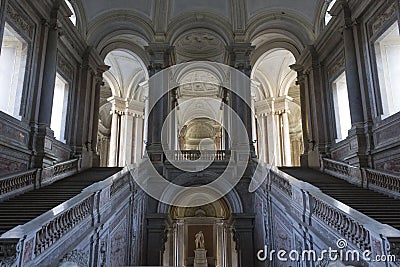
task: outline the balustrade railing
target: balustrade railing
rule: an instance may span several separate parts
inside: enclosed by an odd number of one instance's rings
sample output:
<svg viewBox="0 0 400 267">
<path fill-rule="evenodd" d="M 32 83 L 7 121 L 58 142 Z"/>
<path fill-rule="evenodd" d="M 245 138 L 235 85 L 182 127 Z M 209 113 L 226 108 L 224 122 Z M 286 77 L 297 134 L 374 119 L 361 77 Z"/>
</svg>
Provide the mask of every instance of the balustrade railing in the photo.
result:
<svg viewBox="0 0 400 267">
<path fill-rule="evenodd" d="M 364 185 L 363 184 L 362 175 L 360 169 L 351 165 L 345 163 L 332 160 L 331 159 L 323 158 L 321 164 L 322 162 L 321 167 L 322 171 L 333 176 L 346 180 L 351 183 L 360 186 Z"/>
<path fill-rule="evenodd" d="M 354 184 L 356 184 L 364 188 L 369 189 L 380 192 L 395 198 L 400 198 L 400 176 L 398 176 L 381 171 L 367 168 L 360 168 L 341 162 L 336 161 L 329 159 L 324 158 L 322 161 L 322 171 L 333 176 L 346 180 Z"/>
<path fill-rule="evenodd" d="M 319 189 L 310 184 L 300 181 L 293 177 L 281 171 L 276 167 L 268 166 L 268 174 L 264 182 L 264 187 L 267 193 L 275 197 L 273 201 L 279 201 L 295 214 L 307 216 L 307 221 L 300 215 L 299 219 L 309 224 L 310 228 L 322 231 L 323 235 L 331 237 L 336 236 L 336 240 L 326 239 L 327 242 L 334 242 L 340 239 L 344 239 L 350 242 L 348 249 L 357 249 L 361 252 L 368 250 L 377 255 L 383 255 L 381 254 L 400 256 L 398 249 L 400 242 L 400 231 L 388 225 L 384 225 L 325 194 Z M 380 250 L 375 251 L 376 248 L 385 248 L 384 252 Z M 263 172 L 259 172 L 254 175 L 261 175 Z M 285 200 L 280 196 L 286 196 Z M 333 243 L 332 248 L 337 245 Z M 281 194 L 276 194 L 278 190 Z"/>
<path fill-rule="evenodd" d="M 24 172 L 13 174 L 0 178 L 0 201 L 10 198 L 30 190 L 44 186 L 79 172 L 81 160 L 79 159 L 74 159 L 68 161 L 56 164 L 56 165 L 45 168 L 43 170 L 39 169 L 35 169 Z"/>
<path fill-rule="evenodd" d="M 100 222 L 100 217 L 104 219 L 105 214 L 111 215 L 116 211 L 112 209 L 111 202 L 120 203 L 120 199 L 125 199 L 129 192 L 129 188 L 133 188 L 133 180 L 130 172 L 127 167 L 120 172 L 100 182 L 94 184 L 83 190 L 80 194 L 56 207 L 24 225 L 19 226 L 0 236 L 0 266 L 37 266 L 44 259 L 54 253 L 58 248 L 63 246 L 65 240 L 81 240 L 83 232 L 76 233 L 84 228 L 88 231 L 94 231 L 94 227 L 97 227 L 96 222 Z"/>
<path fill-rule="evenodd" d="M 211 151 L 213 150 L 181 150 L 183 151 L 178 150 L 177 151 L 173 151 L 167 152 L 168 154 L 168 158 L 175 161 L 195 161 L 199 160 L 210 161 L 222 161 L 229 160 L 229 154 L 227 151 L 223 150 Z"/>
<path fill-rule="evenodd" d="M 0 200 L 5 199 L 10 197 L 24 192 L 30 190 L 34 189 L 38 179 L 37 175 L 39 170 L 35 170 L 31 170 L 26 172 L 14 174 L 0 178 Z"/>
<path fill-rule="evenodd" d="M 379 191 L 383 193 L 389 194 L 397 198 L 400 198 L 400 176 L 395 176 L 395 175 L 376 170 L 370 169 L 364 169 L 363 173 L 365 177 L 366 183 L 368 188 L 371 189 Z"/>
</svg>

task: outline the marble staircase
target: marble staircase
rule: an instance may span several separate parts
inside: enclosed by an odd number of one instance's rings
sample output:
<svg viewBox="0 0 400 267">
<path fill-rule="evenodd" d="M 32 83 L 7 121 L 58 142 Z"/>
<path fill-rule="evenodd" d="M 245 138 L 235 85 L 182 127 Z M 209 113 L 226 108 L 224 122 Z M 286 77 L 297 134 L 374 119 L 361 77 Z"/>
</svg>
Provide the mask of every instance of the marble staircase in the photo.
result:
<svg viewBox="0 0 400 267">
<path fill-rule="evenodd" d="M 25 224 L 44 213 L 52 209 L 77 195 L 85 188 L 95 183 L 103 180 L 122 170 L 119 168 L 92 168 L 63 179 L 41 188 L 27 192 L 4 201 L 0 202 L 0 235 L 1 235 L 19 225 Z"/>
<path fill-rule="evenodd" d="M 400 199 L 396 199 L 378 192 L 373 191 L 369 189 L 362 188 L 339 178 L 308 168 L 287 168 L 280 168 L 280 170 L 294 177 L 299 180 L 309 183 L 319 188 L 322 192 L 377 221 L 383 224 L 387 224 L 395 228 L 400 230 Z"/>
</svg>

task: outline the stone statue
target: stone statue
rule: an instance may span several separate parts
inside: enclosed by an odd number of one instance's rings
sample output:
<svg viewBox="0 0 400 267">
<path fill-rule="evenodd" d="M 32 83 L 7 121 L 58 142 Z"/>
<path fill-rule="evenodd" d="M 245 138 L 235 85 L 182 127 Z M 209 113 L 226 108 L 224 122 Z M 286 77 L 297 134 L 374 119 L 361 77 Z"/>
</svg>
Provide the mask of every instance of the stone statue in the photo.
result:
<svg viewBox="0 0 400 267">
<path fill-rule="evenodd" d="M 195 235 L 195 239 L 196 249 L 203 249 L 205 248 L 204 243 L 204 236 L 201 230 L 200 232 Z"/>
</svg>

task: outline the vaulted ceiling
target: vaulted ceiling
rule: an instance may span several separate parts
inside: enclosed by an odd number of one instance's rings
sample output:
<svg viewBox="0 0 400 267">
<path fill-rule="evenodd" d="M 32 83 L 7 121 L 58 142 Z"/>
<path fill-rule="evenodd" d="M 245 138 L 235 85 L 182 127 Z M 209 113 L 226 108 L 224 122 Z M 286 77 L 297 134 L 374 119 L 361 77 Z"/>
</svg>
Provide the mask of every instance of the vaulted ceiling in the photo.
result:
<svg viewBox="0 0 400 267">
<path fill-rule="evenodd" d="M 213 13 L 231 20 L 234 9 L 243 5 L 244 9 L 240 9 L 248 20 L 262 11 L 271 10 L 287 11 L 296 13 L 305 18 L 311 23 L 314 21 L 320 1 L 312 0 L 303 0 L 299 1 L 289 0 L 200 0 L 161 0 L 168 1 L 167 10 L 168 16 L 170 20 L 186 12 L 201 11 L 205 11 Z M 137 12 L 145 16 L 153 21 L 158 1 L 154 0 L 84 0 L 83 3 L 88 20 L 92 20 L 98 16 L 110 11 L 123 10 L 129 10 Z"/>
</svg>

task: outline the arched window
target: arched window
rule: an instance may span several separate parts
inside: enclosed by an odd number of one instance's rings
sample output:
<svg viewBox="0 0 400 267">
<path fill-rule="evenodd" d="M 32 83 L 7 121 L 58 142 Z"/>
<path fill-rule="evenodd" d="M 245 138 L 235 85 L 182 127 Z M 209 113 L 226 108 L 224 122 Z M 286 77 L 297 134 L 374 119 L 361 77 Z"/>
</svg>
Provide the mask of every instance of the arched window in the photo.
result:
<svg viewBox="0 0 400 267">
<path fill-rule="evenodd" d="M 70 17 L 71 22 L 76 26 L 77 20 L 76 13 L 72 5 L 69 0 L 65 0 L 65 2 L 69 8 L 72 13 L 72 15 Z"/>
<path fill-rule="evenodd" d="M 332 8 L 336 2 L 336 0 L 331 0 L 329 4 L 327 10 L 325 14 L 325 25 L 326 25 L 331 21 L 332 17 L 332 16 L 329 12 Z"/>
</svg>

